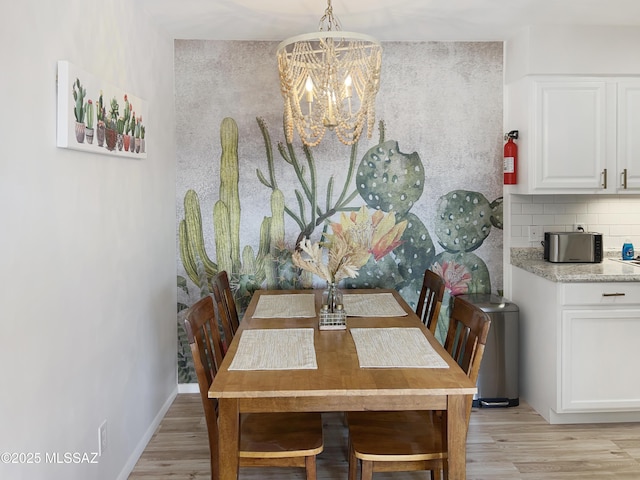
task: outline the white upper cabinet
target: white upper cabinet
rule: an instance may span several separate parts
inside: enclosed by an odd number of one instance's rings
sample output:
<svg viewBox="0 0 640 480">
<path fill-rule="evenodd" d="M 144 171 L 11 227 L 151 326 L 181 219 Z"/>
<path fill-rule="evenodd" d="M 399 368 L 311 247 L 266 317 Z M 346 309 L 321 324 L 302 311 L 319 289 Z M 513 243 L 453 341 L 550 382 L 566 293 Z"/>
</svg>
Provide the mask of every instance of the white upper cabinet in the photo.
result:
<svg viewBox="0 0 640 480">
<path fill-rule="evenodd" d="M 633 132 L 640 132 L 640 79 L 625 80 L 608 77 L 527 76 L 505 87 L 506 130 L 519 130 L 518 185 L 511 188 L 514 193 L 541 194 L 587 193 L 640 193 L 640 135 Z"/>
<path fill-rule="evenodd" d="M 534 140 L 530 151 L 531 165 L 534 170 L 534 189 L 598 189 L 603 183 L 603 172 L 606 167 L 607 158 L 606 86 L 604 82 L 572 81 L 534 81 L 533 102 L 534 124 L 531 132 Z"/>
<path fill-rule="evenodd" d="M 618 168 L 617 189 L 640 193 L 640 80 L 634 81 L 621 81 L 617 84 L 618 112 L 618 129 L 617 156 Z"/>
</svg>

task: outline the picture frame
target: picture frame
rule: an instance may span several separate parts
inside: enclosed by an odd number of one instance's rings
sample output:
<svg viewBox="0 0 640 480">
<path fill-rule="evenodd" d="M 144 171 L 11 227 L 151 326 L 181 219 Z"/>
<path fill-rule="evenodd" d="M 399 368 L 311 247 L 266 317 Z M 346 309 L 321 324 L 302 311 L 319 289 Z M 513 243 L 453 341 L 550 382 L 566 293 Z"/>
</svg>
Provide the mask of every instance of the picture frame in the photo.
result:
<svg viewBox="0 0 640 480">
<path fill-rule="evenodd" d="M 123 89 L 111 85 L 67 61 L 59 60 L 58 64 L 57 85 L 57 147 L 82 151 L 138 159 L 146 158 L 149 145 L 146 127 L 147 113 L 147 102 Z"/>
</svg>

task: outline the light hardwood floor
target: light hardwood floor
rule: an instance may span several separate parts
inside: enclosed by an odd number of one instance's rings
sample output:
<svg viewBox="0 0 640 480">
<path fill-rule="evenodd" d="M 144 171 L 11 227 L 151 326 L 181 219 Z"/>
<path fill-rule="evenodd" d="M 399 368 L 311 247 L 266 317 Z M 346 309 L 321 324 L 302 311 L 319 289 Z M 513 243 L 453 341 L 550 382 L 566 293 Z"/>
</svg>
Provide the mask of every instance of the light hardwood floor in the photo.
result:
<svg viewBox="0 0 640 480">
<path fill-rule="evenodd" d="M 467 446 L 467 480 L 593 480 L 597 479 L 640 480 L 640 423 L 583 425 L 550 425 L 526 404 L 503 409 L 474 409 L 471 417 Z M 198 394 L 179 394 L 131 474 L 128 480 L 210 480 L 207 434 L 200 398 Z M 318 458 L 318 480 L 332 480 L 347 479 L 346 445 L 346 433 L 339 414 L 325 414 L 325 450 Z M 241 469 L 240 480 L 304 480 L 304 471 L 295 469 L 270 468 L 266 469 Z M 427 472 L 375 473 L 373 479 L 415 480 L 428 478 Z"/>
</svg>

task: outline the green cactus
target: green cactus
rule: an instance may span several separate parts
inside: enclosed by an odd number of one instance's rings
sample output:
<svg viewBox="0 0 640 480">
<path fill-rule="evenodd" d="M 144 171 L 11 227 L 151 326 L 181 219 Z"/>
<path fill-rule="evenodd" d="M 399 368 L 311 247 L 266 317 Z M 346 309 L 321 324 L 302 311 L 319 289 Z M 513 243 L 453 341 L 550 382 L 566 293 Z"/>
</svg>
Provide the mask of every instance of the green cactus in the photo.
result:
<svg viewBox="0 0 640 480">
<path fill-rule="evenodd" d="M 140 123 L 141 125 L 140 119 L 135 119 L 134 117 L 134 137 L 136 138 L 140 138 Z"/>
<path fill-rule="evenodd" d="M 79 79 L 77 78 L 73 85 L 73 95 L 75 103 L 74 109 L 74 113 L 76 122 L 80 123 L 84 123 L 85 105 L 84 101 L 86 94 L 86 90 L 81 84 Z"/>
<path fill-rule="evenodd" d="M 240 203 L 238 187 L 239 177 L 238 150 L 238 128 L 236 122 L 231 118 L 224 118 L 220 127 L 220 139 L 222 150 L 220 162 L 220 180 L 219 197 L 221 202 L 223 202 L 228 210 L 226 221 L 230 230 L 229 234 L 230 262 L 231 260 L 232 271 L 239 271 L 240 267 Z"/>
<path fill-rule="evenodd" d="M 213 216 L 214 220 L 215 243 L 216 251 L 216 256 L 218 263 L 218 267 L 221 272 L 223 270 L 229 273 L 234 271 L 233 266 L 231 242 L 230 214 L 227 206 L 221 199 L 215 203 Z"/>
<path fill-rule="evenodd" d="M 296 240 L 296 246 L 305 237 L 309 237 L 320 224 L 326 227 L 326 222 L 335 214 L 342 211 L 356 211 L 358 207 L 348 206 L 357 195 L 357 190 L 350 191 L 357 158 L 357 143 L 352 145 L 349 166 L 347 170 L 342 188 L 338 196 L 334 200 L 334 176 L 329 179 L 326 189 L 324 208 L 321 204 L 318 194 L 315 161 L 310 148 L 303 145 L 303 151 L 306 161 L 306 165 L 301 164 L 297 157 L 292 143 L 286 143 L 278 142 L 278 151 L 285 162 L 293 167 L 301 188 L 295 190 L 298 206 L 298 213 L 284 204 L 284 212 L 299 225 L 300 232 Z M 278 188 L 275 173 L 271 138 L 263 118 L 256 118 L 264 139 L 268 168 L 268 177 L 264 175 L 260 169 L 256 170 L 257 177 L 262 184 L 274 191 Z M 307 202 L 310 208 L 305 207 Z"/>
<path fill-rule="evenodd" d="M 86 127 L 89 129 L 93 129 L 95 114 L 95 109 L 93 103 L 91 99 L 89 99 L 85 107 L 85 113 Z"/>
<path fill-rule="evenodd" d="M 456 276 L 452 277 L 445 271 L 443 276 L 448 288 L 455 295 L 462 293 L 491 293 L 491 288 L 490 275 L 487 267 L 483 260 L 474 253 L 466 252 L 459 252 L 455 253 L 445 252 L 440 252 L 435 258 L 431 268 L 437 267 L 441 271 L 446 270 L 450 271 L 454 267 L 465 267 L 459 272 L 467 272 L 471 278 L 460 277 Z M 443 268 L 446 263 L 448 268 Z"/>
<path fill-rule="evenodd" d="M 107 127 L 113 130 L 117 130 L 117 122 L 119 114 L 119 106 L 117 101 L 115 97 L 111 101 L 109 114 L 109 118 L 107 120 Z"/>
<path fill-rule="evenodd" d="M 425 172 L 419 155 L 415 152 L 408 154 L 400 152 L 398 142 L 394 140 L 385 141 L 385 128 L 383 122 L 379 122 L 380 137 L 377 145 L 369 149 L 362 158 L 358 167 L 355 180 L 358 193 L 370 208 L 395 213 L 397 220 L 407 220 L 407 226 L 402 237 L 402 244 L 377 262 L 371 260 L 362 268 L 359 277 L 348 282 L 349 286 L 356 288 L 368 286 L 389 287 L 392 278 L 392 286 L 401 292 L 407 302 L 414 305 L 418 297 L 422 282 L 422 276 L 435 257 L 435 248 L 429 232 L 421 220 L 414 214 L 409 211 L 424 192 Z"/>
<path fill-rule="evenodd" d="M 104 124 L 106 111 L 103 101 L 103 93 L 101 89 L 98 101 L 96 107 L 96 111 L 97 119 L 98 123 L 103 122 Z"/>
<path fill-rule="evenodd" d="M 444 251 L 438 254 L 430 268 L 439 274 L 444 278 L 446 286 L 445 298 L 443 298 L 442 306 L 437 324 L 436 338 L 443 344 L 449 324 L 449 314 L 453 299 L 457 295 L 465 293 L 491 293 L 490 275 L 487 267 L 483 260 L 474 253 L 464 252 L 452 253 Z"/>
<path fill-rule="evenodd" d="M 344 284 L 346 288 L 395 288 L 400 289 L 404 283 L 405 279 L 400 271 L 399 267 L 391 255 L 386 255 L 376 262 L 372 256 L 367 263 L 360 269 L 356 278 L 347 278 L 343 280 Z"/>
<path fill-rule="evenodd" d="M 279 289 L 300 289 L 310 287 L 312 282 L 312 274 L 306 271 L 302 271 L 293 264 L 292 257 L 292 252 L 287 248 L 280 248 L 276 247 L 272 255 L 276 276 L 276 282 Z"/>
<path fill-rule="evenodd" d="M 285 249 L 284 240 L 285 235 L 284 212 L 284 208 L 285 202 L 283 193 L 276 188 L 271 195 L 271 207 L 272 215 L 270 223 L 270 240 L 269 242 L 270 248 L 266 263 L 264 267 L 267 285 L 267 288 L 278 288 L 278 273 L 276 267 L 276 263 L 280 251 Z"/>
<path fill-rule="evenodd" d="M 184 252 L 187 258 L 183 262 L 185 269 L 194 283 L 198 284 L 198 280 L 194 280 L 193 272 L 195 272 L 196 258 L 198 258 L 202 261 L 206 274 L 210 277 L 214 275 L 218 272 L 218 267 L 209 257 L 206 252 L 203 232 L 202 227 L 202 219 L 198 196 L 195 191 L 190 189 L 185 193 L 184 204 L 185 218 L 180 224 L 184 223 L 184 229 L 181 225 L 180 236 L 180 240 L 181 246 L 184 245 Z M 189 264 L 191 272 L 186 269 Z"/>
<path fill-rule="evenodd" d="M 245 246 L 240 257 L 240 203 L 238 189 L 238 158 L 237 154 L 238 132 L 234 120 L 229 118 L 222 121 L 220 132 L 222 151 L 220 162 L 220 197 L 213 209 L 214 240 L 216 251 L 216 262 L 212 261 L 208 255 L 205 247 L 200 206 L 197 194 L 192 189 L 186 192 L 184 202 L 185 218 L 179 223 L 180 256 L 188 277 L 201 288 L 207 288 L 211 281 L 212 276 L 222 269 L 227 271 L 240 313 L 246 308 L 253 292 L 265 282 L 269 271 L 269 278 L 289 277 L 285 270 L 293 267 L 290 261 L 278 250 L 271 248 L 272 242 L 284 245 L 284 196 L 277 188 L 272 194 L 272 217 L 264 217 L 260 229 L 260 243 L 257 255 L 250 246 Z M 141 120 L 133 115 L 130 120 L 140 127 Z M 205 272 L 202 276 L 199 271 Z"/>
<path fill-rule="evenodd" d="M 187 233 L 186 222 L 184 219 L 179 222 L 179 236 L 180 258 L 187 274 L 190 279 L 199 286 L 199 279 L 196 268 L 195 259 L 195 251 Z"/>
<path fill-rule="evenodd" d="M 503 197 L 499 197 L 490 204 L 491 211 L 491 215 L 490 220 L 493 226 L 499 229 L 503 229 Z"/>
<path fill-rule="evenodd" d="M 480 247 L 491 231 L 491 221 L 492 209 L 487 199 L 481 193 L 462 190 L 454 190 L 439 198 L 437 203 L 436 234 L 439 239 L 439 243 L 447 252 L 470 252 Z"/>
<path fill-rule="evenodd" d="M 127 123 L 128 124 L 130 119 L 132 106 L 131 105 L 128 100 L 128 97 L 126 93 L 124 96 L 124 107 L 123 116 L 126 124 Z"/>
<path fill-rule="evenodd" d="M 398 142 L 394 140 L 382 142 L 368 150 L 364 156 L 358 168 L 356 176 L 356 185 L 360 195 L 369 207 L 387 212 L 394 211 L 399 218 L 403 218 L 422 194 L 424 189 L 425 175 L 424 169 L 419 155 L 415 152 L 408 154 L 400 152 Z"/>
<path fill-rule="evenodd" d="M 125 120 L 122 116 L 118 118 L 117 123 L 117 132 L 120 134 L 124 134 L 125 128 Z"/>
<path fill-rule="evenodd" d="M 424 270 L 434 267 L 437 262 L 461 262 L 469 270 L 471 291 L 490 291 L 490 281 L 488 271 L 482 260 L 469 252 L 478 248 L 490 233 L 491 225 L 502 229 L 502 198 L 490 204 L 481 193 L 459 190 L 453 191 L 441 197 L 438 203 L 435 224 L 438 243 L 446 250 L 437 256 L 433 241 L 424 223 L 410 211 L 413 206 L 422 195 L 425 183 L 425 171 L 418 153 L 406 154 L 399 151 L 398 141 L 384 141 L 384 124 L 380 121 L 380 139 L 378 144 L 367 151 L 359 164 L 356 176 L 356 186 L 361 197 L 369 207 L 387 212 L 394 211 L 398 220 L 407 220 L 407 226 L 402 237 L 402 243 L 379 265 L 371 262 L 362 269 L 359 278 L 349 281 L 351 286 L 375 285 L 378 278 L 387 278 L 381 285 L 389 285 L 388 277 L 394 279 L 394 286 L 411 306 L 415 306 L 421 288 Z M 397 275 L 392 270 L 387 262 L 395 262 L 397 266 Z M 446 255 L 459 255 L 450 258 Z"/>
<path fill-rule="evenodd" d="M 428 230 L 422 221 L 414 214 L 410 212 L 405 215 L 404 219 L 407 220 L 407 227 L 404 232 L 402 238 L 403 243 L 394 249 L 393 254 L 398 264 L 399 270 L 406 282 L 399 287 L 400 292 L 410 305 L 414 308 L 422 286 L 424 271 L 430 267 L 436 255 L 436 250 L 433 242 Z"/>
</svg>

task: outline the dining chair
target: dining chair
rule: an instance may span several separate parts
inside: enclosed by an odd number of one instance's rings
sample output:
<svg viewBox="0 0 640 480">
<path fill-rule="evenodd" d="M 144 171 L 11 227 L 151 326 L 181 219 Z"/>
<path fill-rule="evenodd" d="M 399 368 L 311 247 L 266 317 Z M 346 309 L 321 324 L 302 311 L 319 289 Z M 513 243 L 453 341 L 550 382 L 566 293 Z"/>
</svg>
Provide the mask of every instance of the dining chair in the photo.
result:
<svg viewBox="0 0 640 480">
<path fill-rule="evenodd" d="M 440 311 L 445 290 L 445 283 L 443 278 L 431 270 L 427 269 L 424 274 L 422 287 L 416 307 L 415 311 L 433 335 L 436 333 L 437 322 Z"/>
<path fill-rule="evenodd" d="M 400 411 L 398 412 L 349 412 L 347 418 L 349 433 L 349 465 L 348 476 L 349 480 L 356 480 L 358 460 L 361 465 L 361 480 L 371 480 L 374 471 L 402 471 L 431 470 L 431 479 L 440 479 L 442 472 L 447 479 L 447 458 L 446 415 L 439 411 Z M 462 299 L 455 298 L 450 317 L 450 322 L 444 347 L 474 383 L 477 379 L 491 322 L 490 317 L 478 307 Z M 466 424 L 468 428 L 472 402 L 470 395 L 466 403 Z"/>
<path fill-rule="evenodd" d="M 239 467 L 305 467 L 307 480 L 316 480 L 316 456 L 323 451 L 322 419 L 320 413 L 290 413 L 264 413 L 242 414 L 240 421 Z M 218 400 L 208 397 L 208 392 L 224 356 L 218 323 L 211 296 L 206 296 L 189 308 L 185 315 L 184 324 L 192 354 L 207 426 L 210 452 L 212 480 L 219 480 L 218 444 L 219 440 L 218 423 Z M 224 310 L 218 314 L 224 316 Z"/>
<path fill-rule="evenodd" d="M 226 322 L 222 322 L 224 338 L 223 341 L 225 351 L 239 327 L 239 316 L 237 310 L 235 301 L 230 286 L 228 275 L 226 271 L 222 270 L 212 277 L 213 294 L 217 305 L 218 310 L 222 309 L 225 314 Z"/>
</svg>

